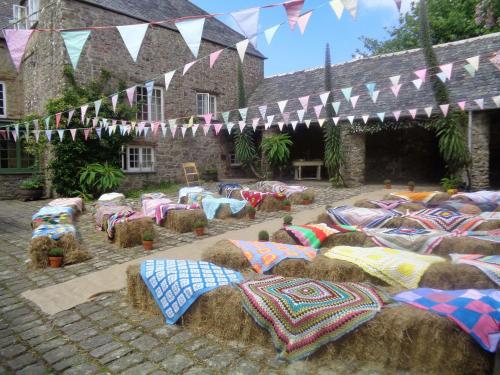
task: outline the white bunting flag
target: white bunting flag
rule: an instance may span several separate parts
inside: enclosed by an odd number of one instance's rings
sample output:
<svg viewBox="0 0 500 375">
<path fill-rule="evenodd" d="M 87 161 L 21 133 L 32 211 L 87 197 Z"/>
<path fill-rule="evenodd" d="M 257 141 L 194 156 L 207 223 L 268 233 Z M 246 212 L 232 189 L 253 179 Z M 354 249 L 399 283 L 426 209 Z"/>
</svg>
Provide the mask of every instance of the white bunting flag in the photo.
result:
<svg viewBox="0 0 500 375">
<path fill-rule="evenodd" d="M 425 107 L 424 110 L 426 113 L 428 117 L 429 118 L 430 118 L 432 114 L 433 108 L 432 106 L 428 106 L 430 107 Z"/>
<path fill-rule="evenodd" d="M 395 86 L 399 84 L 401 76 L 399 75 L 395 75 L 397 76 L 393 76 L 389 78 L 392 84 L 392 86 Z"/>
<path fill-rule="evenodd" d="M 306 127 L 309 128 L 311 123 L 311 119 L 306 119 L 308 120 L 305 120 Z"/>
<path fill-rule="evenodd" d="M 69 127 L 69 123 L 70 124 L 75 111 L 74 109 L 73 109 L 69 111 L 68 114 L 68 118 L 67 123 Z"/>
<path fill-rule="evenodd" d="M 230 135 L 233 127 L 234 127 L 234 123 L 232 122 L 228 122 L 226 125 L 227 130 Z"/>
<path fill-rule="evenodd" d="M 239 111 L 242 121 L 246 122 L 247 115 L 248 109 L 249 108 L 240 108 Z"/>
<path fill-rule="evenodd" d="M 330 95 L 330 91 L 323 93 L 319 95 L 321 102 L 323 106 L 326 106 L 328 99 Z"/>
<path fill-rule="evenodd" d="M 263 120 L 265 120 L 266 117 L 267 105 L 261 105 L 263 106 L 259 106 L 259 111 Z"/>
<path fill-rule="evenodd" d="M 297 128 L 298 121 L 294 120 L 295 121 L 291 121 L 292 128 L 295 132 L 296 126 Z"/>
<path fill-rule="evenodd" d="M 242 120 L 238 122 L 238 127 L 239 125 L 240 132 L 244 132 L 243 131 L 246 125 L 246 122 Z"/>
<path fill-rule="evenodd" d="M 446 117 L 447 117 L 449 110 L 449 104 L 443 104 L 439 106 L 441 107 L 440 108 L 445 118 Z"/>
<path fill-rule="evenodd" d="M 34 134 L 35 140 L 38 144 L 40 135 L 40 130 L 34 130 L 33 132 Z"/>
<path fill-rule="evenodd" d="M 277 102 L 279 109 L 281 114 L 283 114 L 283 112 L 287 104 L 288 100 L 285 100 Z"/>
<path fill-rule="evenodd" d="M 453 66 L 453 63 L 448 63 L 450 64 L 446 64 L 439 66 L 439 67 L 445 78 L 447 78 L 442 82 L 446 82 L 446 79 L 447 79 L 450 80 L 451 78 Z"/>
<path fill-rule="evenodd" d="M 340 118 L 341 117 L 332 117 L 332 121 L 333 120 L 335 125 L 338 125 Z"/>
<path fill-rule="evenodd" d="M 305 114 L 305 110 L 303 109 L 299 110 L 297 110 L 297 115 L 300 122 L 303 122 L 303 119 Z"/>
<path fill-rule="evenodd" d="M 163 138 L 165 138 L 167 133 L 167 127 L 165 122 L 160 122 L 161 131 L 162 131 Z"/>
<path fill-rule="evenodd" d="M 130 87 L 126 89 L 127 96 L 129 103 L 130 106 L 133 106 L 135 94 L 136 88 L 135 84 L 134 86 Z"/>
<path fill-rule="evenodd" d="M 137 62 L 138 55 L 144 38 L 148 28 L 149 24 L 146 23 L 142 24 L 118 26 L 116 26 L 134 62 Z"/>
<path fill-rule="evenodd" d="M 199 124 L 193 124 L 191 128 L 192 128 L 192 133 L 193 137 L 194 137 L 199 126 Z"/>
<path fill-rule="evenodd" d="M 476 99 L 474 100 L 480 109 L 483 110 L 484 108 L 484 99 L 482 98 L 480 99 Z"/>
<path fill-rule="evenodd" d="M 416 118 L 417 110 L 417 109 L 410 109 L 408 110 L 413 120 L 414 119 Z"/>
<path fill-rule="evenodd" d="M 412 82 L 418 91 L 420 89 L 423 83 L 423 81 L 419 78 L 412 81 Z"/>
<path fill-rule="evenodd" d="M 500 108 L 500 95 L 497 96 L 493 97 L 492 98 L 492 99 L 495 104 L 497 108 Z"/>
<path fill-rule="evenodd" d="M 75 141 L 77 130 L 78 129 L 70 129 L 70 133 L 73 141 Z"/>
<path fill-rule="evenodd" d="M 95 116 L 97 117 L 99 113 L 102 102 L 102 99 L 98 99 L 100 100 L 94 101 Z"/>
<path fill-rule="evenodd" d="M 356 116 L 350 115 L 352 116 L 347 116 L 347 118 L 351 125 L 353 125 L 355 117 Z"/>
<path fill-rule="evenodd" d="M 325 121 L 325 119 L 323 118 L 319 119 L 318 118 L 318 123 L 320 127 L 323 127 L 323 125 Z"/>
<path fill-rule="evenodd" d="M 205 22 L 205 17 L 201 18 L 197 18 L 184 20 L 176 23 L 175 24 L 184 40 L 195 58 L 197 58 L 201 42 L 202 35 Z"/>
<path fill-rule="evenodd" d="M 183 138 L 184 138 L 187 130 L 187 128 L 184 124 L 181 128 L 181 133 Z"/>
<path fill-rule="evenodd" d="M 85 121 L 85 117 L 88 107 L 88 105 L 85 105 L 81 106 L 81 123 L 83 124 Z"/>
<path fill-rule="evenodd" d="M 209 124 L 203 124 L 202 127 L 203 131 L 205 136 L 207 136 L 209 130 L 211 125 Z"/>
<path fill-rule="evenodd" d="M 274 115 L 269 115 L 271 116 L 267 116 L 267 127 L 269 128 L 272 124 L 274 119 Z"/>
<path fill-rule="evenodd" d="M 479 62 L 480 56 L 478 55 L 470 58 L 467 58 L 466 61 L 473 67 L 474 71 L 476 71 L 477 72 L 479 68 Z"/>
<path fill-rule="evenodd" d="M 252 121 L 252 127 L 254 131 L 255 132 L 257 128 L 259 122 L 259 118 L 253 118 Z"/>
<path fill-rule="evenodd" d="M 260 7 L 254 7 L 230 13 L 234 20 L 241 30 L 244 36 L 249 39 L 250 43 L 255 47 L 257 46 L 257 39 L 259 23 L 259 17 Z"/>
<path fill-rule="evenodd" d="M 116 114 L 116 109 L 119 95 L 118 94 L 114 94 L 111 98 L 112 106 L 114 114 L 115 112 Z"/>
<path fill-rule="evenodd" d="M 280 121 L 278 123 L 278 127 L 281 132 L 283 130 L 284 122 Z"/>
<path fill-rule="evenodd" d="M 376 103 L 380 92 L 380 90 L 376 90 L 372 93 L 374 94 L 371 96 L 373 103 Z"/>
<path fill-rule="evenodd" d="M 363 115 L 362 118 L 365 125 L 366 125 L 369 119 L 369 115 Z"/>
<path fill-rule="evenodd" d="M 175 73 L 175 70 L 165 73 L 164 77 L 165 85 L 165 90 L 167 91 L 169 87 L 173 77 Z"/>
<path fill-rule="evenodd" d="M 400 110 L 396 110 L 398 111 L 393 111 L 393 115 L 396 121 L 398 122 L 402 111 Z"/>
<path fill-rule="evenodd" d="M 381 122 L 384 122 L 385 116 L 385 112 L 380 112 L 378 113 L 377 114 L 377 115 Z"/>
<path fill-rule="evenodd" d="M 341 19 L 344 9 L 344 5 L 342 1 L 340 0 L 331 0 L 329 4 L 335 13 L 338 19 Z"/>
<path fill-rule="evenodd" d="M 357 6 L 358 0 L 342 0 L 345 8 L 350 14 L 353 19 L 355 20 L 357 16 Z"/>
<path fill-rule="evenodd" d="M 177 130 L 176 119 L 170 119 L 168 120 L 169 124 L 169 128 L 171 132 L 173 138 L 175 138 L 176 132 Z"/>
<path fill-rule="evenodd" d="M 270 45 L 276 33 L 280 26 L 280 24 L 279 24 L 265 30 L 264 32 L 265 38 L 268 44 L 269 45 Z"/>
<path fill-rule="evenodd" d="M 241 61 L 242 63 L 244 60 L 245 54 L 250 40 L 246 39 L 236 43 L 236 48 Z"/>
<path fill-rule="evenodd" d="M 352 107 L 353 109 L 355 108 L 360 96 L 358 95 L 356 96 L 352 96 L 350 100 L 351 102 Z"/>
</svg>

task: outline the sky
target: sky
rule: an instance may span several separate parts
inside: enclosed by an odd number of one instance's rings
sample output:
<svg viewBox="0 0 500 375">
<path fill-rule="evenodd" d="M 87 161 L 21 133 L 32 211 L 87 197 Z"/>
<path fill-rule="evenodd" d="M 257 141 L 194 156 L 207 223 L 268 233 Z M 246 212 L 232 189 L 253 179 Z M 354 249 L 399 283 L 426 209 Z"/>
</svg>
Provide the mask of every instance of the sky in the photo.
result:
<svg viewBox="0 0 500 375">
<path fill-rule="evenodd" d="M 259 35 L 257 48 L 268 58 L 265 64 L 265 76 L 296 71 L 324 65 L 324 53 L 326 43 L 330 43 L 331 54 L 333 64 L 352 60 L 356 53 L 356 49 L 362 49 L 363 45 L 358 37 L 365 36 L 380 39 L 387 39 L 387 33 L 384 28 L 398 25 L 399 15 L 394 0 L 358 0 L 358 15 L 355 22 L 346 10 L 341 19 L 338 19 L 326 0 L 306 0 L 303 11 L 319 8 L 313 12 L 303 37 L 300 33 L 297 26 L 293 33 L 287 25 L 282 25 L 275 35 L 269 47 L 263 35 Z M 225 13 L 280 2 L 282 0 L 233 0 L 229 1 L 215 0 L 190 0 L 195 4 L 202 8 L 209 13 Z M 260 32 L 286 20 L 286 16 L 283 6 L 260 10 L 259 28 Z M 235 30 L 240 31 L 230 14 L 218 18 Z M 410 0 L 403 0 L 403 11 L 409 7 Z"/>
</svg>

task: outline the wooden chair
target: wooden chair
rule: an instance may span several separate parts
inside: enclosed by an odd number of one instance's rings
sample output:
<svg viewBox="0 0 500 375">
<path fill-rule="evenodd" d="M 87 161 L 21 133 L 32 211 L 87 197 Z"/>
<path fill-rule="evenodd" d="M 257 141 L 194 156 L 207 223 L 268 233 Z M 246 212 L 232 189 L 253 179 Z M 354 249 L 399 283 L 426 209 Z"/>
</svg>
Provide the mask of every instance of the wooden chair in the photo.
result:
<svg viewBox="0 0 500 375">
<path fill-rule="evenodd" d="M 187 186 L 194 186 L 201 185 L 201 183 L 196 165 L 193 161 L 188 163 L 182 163 L 182 166 Z"/>
</svg>

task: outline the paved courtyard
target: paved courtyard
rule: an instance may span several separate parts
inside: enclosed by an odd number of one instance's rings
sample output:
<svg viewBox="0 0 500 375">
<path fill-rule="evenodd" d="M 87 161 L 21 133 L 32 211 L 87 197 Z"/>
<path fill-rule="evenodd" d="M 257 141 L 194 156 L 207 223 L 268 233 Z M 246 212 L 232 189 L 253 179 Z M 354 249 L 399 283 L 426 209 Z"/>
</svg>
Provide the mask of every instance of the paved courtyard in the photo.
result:
<svg viewBox="0 0 500 375">
<path fill-rule="evenodd" d="M 274 350 L 242 345 L 236 336 L 232 342 L 221 342 L 216 338 L 197 332 L 192 332 L 177 326 L 167 326 L 162 319 L 143 315 L 129 307 L 124 299 L 125 291 L 103 294 L 70 310 L 49 316 L 41 312 L 37 306 L 20 296 L 24 291 L 61 283 L 70 279 L 144 256 L 144 252 L 140 246 L 128 249 L 119 249 L 105 240 L 104 234 L 95 230 L 92 215 L 93 207 L 89 205 L 86 213 L 80 217 L 76 224 L 83 244 L 92 254 L 93 258 L 83 263 L 58 269 L 31 270 L 27 268 L 27 249 L 30 238 L 30 215 L 46 202 L 0 201 L 0 373 L 33 374 L 61 373 L 68 374 L 120 373 L 129 374 L 288 374 L 388 374 L 382 366 L 371 363 L 353 363 L 333 362 L 327 367 L 318 369 L 310 362 L 306 361 L 289 364 L 276 360 Z M 315 208 L 379 188 L 375 186 L 367 186 L 349 189 L 334 189 L 325 184 L 317 188 L 317 201 L 311 206 L 295 206 L 294 211 Z M 208 235 L 212 236 L 249 226 L 254 223 L 282 217 L 283 213 L 258 214 L 257 219 L 251 223 L 247 220 L 227 222 L 217 220 L 210 222 Z M 156 241 L 156 252 L 199 240 L 192 234 L 178 235 L 164 228 L 158 228 L 159 236 Z M 137 208 L 139 203 L 136 199 L 133 203 Z"/>
</svg>

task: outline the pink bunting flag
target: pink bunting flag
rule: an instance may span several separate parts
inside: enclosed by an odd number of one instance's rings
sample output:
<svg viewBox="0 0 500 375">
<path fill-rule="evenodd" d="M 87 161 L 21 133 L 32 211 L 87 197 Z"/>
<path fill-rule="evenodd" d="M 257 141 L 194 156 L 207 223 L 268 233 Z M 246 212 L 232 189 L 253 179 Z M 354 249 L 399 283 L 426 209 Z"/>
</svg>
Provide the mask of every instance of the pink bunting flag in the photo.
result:
<svg viewBox="0 0 500 375">
<path fill-rule="evenodd" d="M 480 109 L 483 110 L 484 108 L 484 99 L 482 98 L 480 99 L 476 99 L 474 100 Z"/>
<path fill-rule="evenodd" d="M 160 122 L 153 122 L 151 125 L 152 134 L 155 136 L 157 135 L 158 130 L 160 126 Z"/>
<path fill-rule="evenodd" d="M 244 132 L 243 131 L 246 125 L 245 121 L 241 120 L 238 123 L 240 131 L 240 132 Z"/>
<path fill-rule="evenodd" d="M 423 82 L 427 81 L 426 80 L 427 69 L 425 68 L 426 69 L 422 69 L 415 71 L 414 70 L 414 74 Z"/>
<path fill-rule="evenodd" d="M 417 109 L 409 109 L 408 111 L 410 114 L 413 120 L 414 119 L 416 118 L 417 110 Z"/>
<path fill-rule="evenodd" d="M 312 11 L 310 11 L 302 15 L 297 19 L 297 23 L 299 27 L 302 36 L 303 35 L 304 35 L 307 25 L 312 14 Z"/>
<path fill-rule="evenodd" d="M 317 118 L 319 119 L 323 105 L 322 104 L 314 106 L 314 110 Z"/>
<path fill-rule="evenodd" d="M 14 131 L 11 131 L 14 141 L 17 142 L 17 135 L 18 135 L 16 130 L 12 130 Z"/>
<path fill-rule="evenodd" d="M 118 94 L 114 94 L 111 98 L 112 105 L 113 111 L 114 112 L 116 112 L 117 103 L 118 99 Z"/>
<path fill-rule="evenodd" d="M 67 121 L 68 125 L 69 125 L 74 114 L 75 110 L 73 109 L 69 111 L 68 114 L 68 119 Z"/>
<path fill-rule="evenodd" d="M 355 108 L 360 96 L 358 94 L 357 96 L 352 96 L 350 99 L 353 110 Z"/>
<path fill-rule="evenodd" d="M 207 113 L 209 114 L 204 114 L 203 116 L 206 124 L 210 124 L 212 120 L 213 115 L 211 114 L 213 113 Z"/>
<path fill-rule="evenodd" d="M 88 138 L 91 131 L 91 128 L 85 128 L 84 130 L 83 128 L 84 136 L 85 141 L 87 141 Z"/>
<path fill-rule="evenodd" d="M 172 136 L 172 138 L 175 138 L 176 133 L 177 129 L 177 125 L 171 125 L 169 126 Z"/>
<path fill-rule="evenodd" d="M 138 124 L 138 135 L 140 136 L 144 130 L 146 124 L 147 123 L 143 121 Z"/>
<path fill-rule="evenodd" d="M 309 101 L 309 95 L 301 97 L 298 98 L 298 99 L 304 110 L 307 110 Z"/>
<path fill-rule="evenodd" d="M 98 123 L 98 119 L 97 118 L 93 118 L 92 121 L 92 123 L 94 128 L 97 127 Z"/>
<path fill-rule="evenodd" d="M 213 126 L 214 126 L 215 134 L 218 135 L 223 125 L 222 123 L 214 123 Z"/>
<path fill-rule="evenodd" d="M 128 97 L 129 105 L 132 106 L 134 102 L 134 98 L 135 94 L 136 86 L 129 87 L 131 88 L 126 89 L 127 97 Z"/>
<path fill-rule="evenodd" d="M 209 59 L 210 68 L 214 68 L 213 67 L 216 61 L 219 57 L 220 55 L 223 51 L 223 49 L 218 50 L 210 54 Z"/>
<path fill-rule="evenodd" d="M 444 75 L 447 79 L 451 79 L 452 71 L 453 67 L 453 63 L 448 63 L 450 64 L 446 64 L 442 65 L 439 67 Z"/>
<path fill-rule="evenodd" d="M 447 117 L 449 110 L 449 104 L 443 104 L 439 106 L 441 107 L 440 108 L 445 118 L 446 117 Z"/>
<path fill-rule="evenodd" d="M 185 65 L 183 71 L 183 76 L 187 73 L 190 68 L 195 64 L 197 60 L 195 60 L 186 64 Z"/>
<path fill-rule="evenodd" d="M 402 0 L 394 0 L 398 10 L 398 12 L 402 12 L 401 11 Z"/>
<path fill-rule="evenodd" d="M 75 141 L 77 129 L 70 129 L 70 133 L 73 141 Z"/>
<path fill-rule="evenodd" d="M 466 111 L 465 110 L 466 101 L 460 101 L 457 103 L 459 107 L 462 111 Z"/>
<path fill-rule="evenodd" d="M 396 110 L 398 111 L 393 111 L 393 114 L 396 121 L 399 121 L 400 116 L 402 111 L 400 110 Z"/>
<path fill-rule="evenodd" d="M 60 112 L 59 112 L 55 114 L 56 128 L 59 128 L 61 117 L 62 113 Z"/>
<path fill-rule="evenodd" d="M 203 124 L 202 127 L 203 131 L 205 136 L 207 136 L 209 130 L 211 125 L 209 124 Z"/>
<path fill-rule="evenodd" d="M 287 16 L 289 25 L 292 31 L 293 31 L 297 22 L 304 4 L 305 0 L 295 0 L 284 3 L 283 5 L 285 9 Z"/>
<path fill-rule="evenodd" d="M 499 51 L 495 53 L 494 54 L 489 60 L 496 68 L 500 70 L 500 51 Z"/>
<path fill-rule="evenodd" d="M 284 112 L 282 115 L 283 121 L 284 121 L 286 125 L 287 124 L 289 123 L 289 119 L 290 113 L 288 112 Z"/>
<path fill-rule="evenodd" d="M 398 84 L 393 86 L 392 85 L 391 90 L 395 96 L 396 97 L 398 97 L 398 95 L 402 86 L 402 84 Z"/>
<path fill-rule="evenodd" d="M 4 34 L 7 46 L 13 62 L 15 66 L 17 71 L 19 72 L 23 56 L 27 46 L 30 37 L 34 30 L 32 29 L 5 29 Z"/>
<path fill-rule="evenodd" d="M 258 126 L 259 120 L 259 119 L 260 118 L 253 118 L 252 121 L 252 127 L 255 132 L 257 127 Z"/>
<path fill-rule="evenodd" d="M 82 125 L 84 124 L 85 120 L 85 115 L 88 108 L 88 105 L 84 105 L 82 106 L 81 107 L 81 121 Z"/>
</svg>

